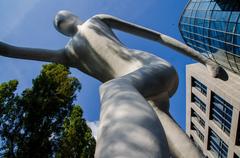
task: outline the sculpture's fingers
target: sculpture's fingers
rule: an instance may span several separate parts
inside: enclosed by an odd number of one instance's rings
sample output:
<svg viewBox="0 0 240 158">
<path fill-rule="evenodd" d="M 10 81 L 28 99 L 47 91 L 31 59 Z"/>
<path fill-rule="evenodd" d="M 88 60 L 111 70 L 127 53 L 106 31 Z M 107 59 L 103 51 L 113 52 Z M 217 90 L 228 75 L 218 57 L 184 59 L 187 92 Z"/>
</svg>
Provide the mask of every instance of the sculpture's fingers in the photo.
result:
<svg viewBox="0 0 240 158">
<path fill-rule="evenodd" d="M 221 74 L 225 71 L 220 67 L 222 66 L 220 66 L 216 63 L 209 59 L 209 61 L 207 61 L 206 65 L 207 69 L 211 75 L 213 77 L 217 78 L 218 77 L 219 78 L 223 75 Z"/>
</svg>

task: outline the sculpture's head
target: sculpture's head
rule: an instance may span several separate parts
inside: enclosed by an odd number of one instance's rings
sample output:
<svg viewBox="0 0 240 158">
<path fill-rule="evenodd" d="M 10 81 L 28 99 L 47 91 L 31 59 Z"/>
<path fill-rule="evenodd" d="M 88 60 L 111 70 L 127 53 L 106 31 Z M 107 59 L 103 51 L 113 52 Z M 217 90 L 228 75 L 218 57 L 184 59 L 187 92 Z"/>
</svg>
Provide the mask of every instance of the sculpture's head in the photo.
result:
<svg viewBox="0 0 240 158">
<path fill-rule="evenodd" d="M 61 33 L 67 36 L 73 36 L 77 31 L 77 26 L 82 24 L 82 23 L 78 17 L 70 12 L 65 10 L 60 10 L 62 11 L 59 11 L 55 17 L 54 21 L 54 25 L 57 30 Z"/>
</svg>

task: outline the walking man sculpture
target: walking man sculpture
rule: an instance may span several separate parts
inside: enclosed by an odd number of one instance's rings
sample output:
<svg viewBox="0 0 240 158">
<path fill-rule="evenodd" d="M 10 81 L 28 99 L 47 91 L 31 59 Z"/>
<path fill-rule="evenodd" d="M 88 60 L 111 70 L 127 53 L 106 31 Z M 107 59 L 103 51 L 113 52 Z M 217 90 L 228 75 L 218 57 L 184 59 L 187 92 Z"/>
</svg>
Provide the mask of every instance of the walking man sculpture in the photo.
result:
<svg viewBox="0 0 240 158">
<path fill-rule="evenodd" d="M 17 47 L 0 42 L 0 55 L 9 57 L 34 60 L 59 63 L 76 68 L 85 73 L 103 82 L 103 84 L 100 88 L 101 104 L 100 124 L 95 155 L 96 158 L 112 158 L 116 157 L 139 158 L 156 158 L 177 157 L 201 157 L 201 153 L 193 146 L 191 142 L 171 118 L 168 112 L 168 100 L 176 91 L 178 84 L 178 77 L 174 68 L 166 61 L 156 56 L 149 53 L 137 50 L 129 49 L 120 42 L 111 29 L 116 29 L 158 42 L 186 55 L 189 56 L 207 66 L 214 77 L 218 77 L 219 67 L 210 60 L 202 56 L 196 51 L 176 40 L 167 36 L 151 30 L 119 19 L 109 15 L 96 15 L 84 22 L 81 22 L 78 17 L 67 11 L 60 11 L 56 16 L 54 22 L 55 28 L 64 35 L 72 37 L 63 49 L 54 50 L 27 48 Z"/>
</svg>

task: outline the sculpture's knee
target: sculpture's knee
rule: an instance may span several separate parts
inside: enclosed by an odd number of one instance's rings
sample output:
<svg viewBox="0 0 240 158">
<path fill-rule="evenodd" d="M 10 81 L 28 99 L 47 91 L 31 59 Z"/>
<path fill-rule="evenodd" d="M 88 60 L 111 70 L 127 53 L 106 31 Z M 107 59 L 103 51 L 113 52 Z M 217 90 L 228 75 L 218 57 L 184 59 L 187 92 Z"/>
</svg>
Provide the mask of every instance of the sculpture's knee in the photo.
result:
<svg viewBox="0 0 240 158">
<path fill-rule="evenodd" d="M 153 96 L 147 99 L 149 100 L 148 102 L 153 106 L 155 106 L 159 108 L 160 110 L 166 112 L 164 113 L 169 113 L 170 104 L 169 101 L 169 96 L 168 92 L 164 92 L 156 96 Z"/>
<path fill-rule="evenodd" d="M 144 66 L 136 71 L 125 76 L 122 78 L 129 80 L 134 87 L 146 98 L 159 95 L 160 94 L 166 92 L 168 92 L 169 97 L 171 97 L 175 92 L 177 88 L 178 84 L 178 76 L 176 70 L 171 65 L 158 64 L 154 65 Z"/>
<path fill-rule="evenodd" d="M 108 91 L 112 91 L 113 89 L 118 90 L 122 88 L 124 88 L 124 86 L 130 86 L 131 84 L 128 80 L 120 78 L 115 78 L 117 79 L 113 79 L 102 84 L 99 89 L 100 93 L 100 97 L 102 100 L 103 94 L 104 94 Z"/>
</svg>

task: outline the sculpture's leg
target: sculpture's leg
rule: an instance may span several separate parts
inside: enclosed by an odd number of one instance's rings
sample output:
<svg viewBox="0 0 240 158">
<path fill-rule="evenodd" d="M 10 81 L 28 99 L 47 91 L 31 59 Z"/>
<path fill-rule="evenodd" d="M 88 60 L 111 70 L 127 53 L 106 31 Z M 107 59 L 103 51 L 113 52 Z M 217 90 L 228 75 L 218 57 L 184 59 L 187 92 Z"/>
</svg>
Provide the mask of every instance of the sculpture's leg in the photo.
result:
<svg viewBox="0 0 240 158">
<path fill-rule="evenodd" d="M 171 155 L 171 157 L 176 158 L 202 158 L 204 157 L 202 153 L 194 144 L 188 137 L 185 133 L 169 115 L 168 111 L 164 111 L 160 106 L 162 106 L 161 102 L 156 103 L 152 102 L 149 102 L 152 106 L 156 113 L 159 119 L 160 120 L 161 120 L 162 125 L 166 133 L 167 139 L 168 142 Z M 167 101 L 162 100 L 162 102 L 167 103 Z M 164 107 L 167 107 L 165 104 Z"/>
<path fill-rule="evenodd" d="M 100 124 L 98 134 L 97 144 L 95 154 L 95 158 L 163 158 L 170 158 L 168 146 L 165 134 L 161 124 L 156 115 L 154 111 L 147 101 L 142 96 L 127 80 L 123 79 L 114 79 L 102 85 L 100 89 L 101 99 L 102 106 L 101 104 Z"/>
</svg>

